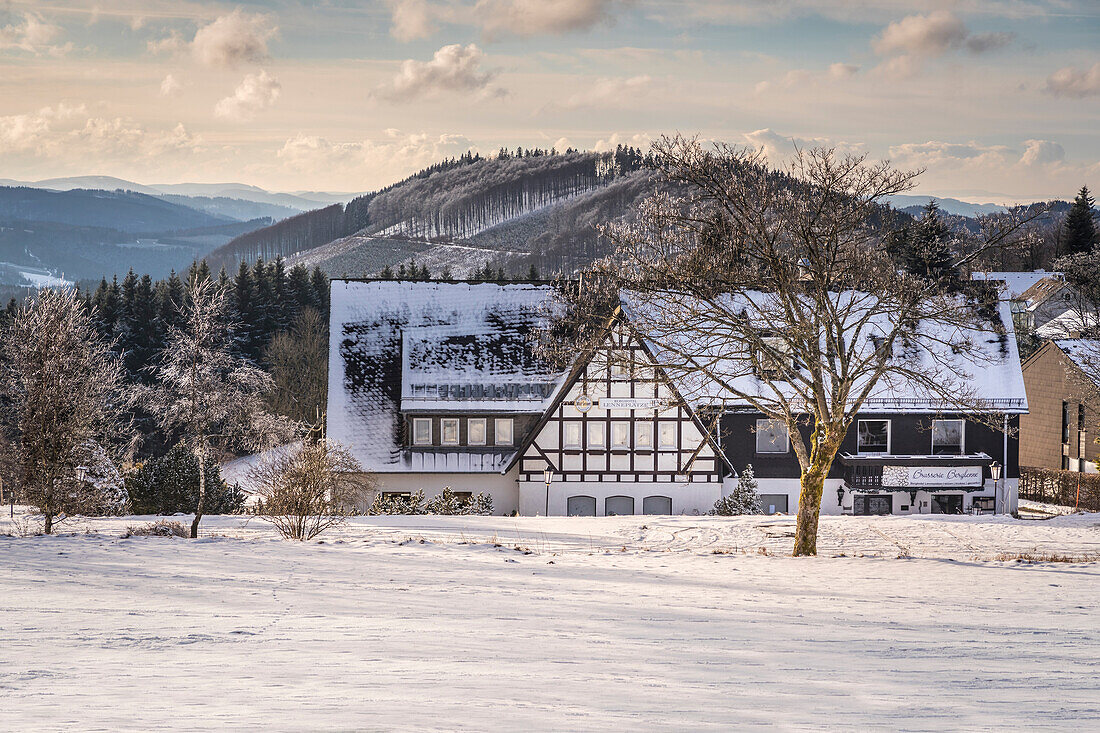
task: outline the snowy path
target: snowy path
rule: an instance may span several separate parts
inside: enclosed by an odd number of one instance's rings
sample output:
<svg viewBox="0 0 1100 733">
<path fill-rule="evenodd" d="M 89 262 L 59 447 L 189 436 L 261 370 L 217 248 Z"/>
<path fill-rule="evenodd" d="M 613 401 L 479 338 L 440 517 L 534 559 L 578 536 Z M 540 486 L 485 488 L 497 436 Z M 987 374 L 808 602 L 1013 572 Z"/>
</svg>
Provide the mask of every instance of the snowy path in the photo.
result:
<svg viewBox="0 0 1100 733">
<path fill-rule="evenodd" d="M 147 729 L 151 727 L 292 730 L 729 730 L 746 728 L 880 730 L 1084 730 L 1100 728 L 1100 562 L 1037 565 L 969 560 L 1013 547 L 1080 553 L 1100 541 L 1100 515 L 1081 515 L 1042 522 L 1013 522 L 996 518 L 838 518 L 824 523 L 823 540 L 849 556 L 802 559 L 757 555 L 758 547 L 790 548 L 784 518 L 362 518 L 320 544 L 279 542 L 265 525 L 212 517 L 211 531 L 234 535 L 193 541 L 149 538 L 117 539 L 117 530 L 131 520 L 85 520 L 84 528 L 98 533 L 0 540 L 0 729 Z M 954 559 L 896 559 L 899 543 L 916 556 L 941 544 L 960 556 Z M 748 554 L 712 554 L 738 547 Z"/>
</svg>

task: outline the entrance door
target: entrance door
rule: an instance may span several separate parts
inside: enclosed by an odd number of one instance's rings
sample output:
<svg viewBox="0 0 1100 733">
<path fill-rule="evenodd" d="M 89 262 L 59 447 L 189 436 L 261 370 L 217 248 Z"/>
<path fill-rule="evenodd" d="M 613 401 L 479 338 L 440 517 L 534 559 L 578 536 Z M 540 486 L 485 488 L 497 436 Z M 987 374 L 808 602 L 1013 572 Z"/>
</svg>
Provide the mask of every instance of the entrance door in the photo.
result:
<svg viewBox="0 0 1100 733">
<path fill-rule="evenodd" d="M 853 513 L 857 515 L 886 515 L 892 513 L 892 496 L 888 495 L 856 495 L 853 499 Z"/>
<path fill-rule="evenodd" d="M 934 494 L 932 497 L 932 513 L 953 514 L 962 514 L 962 500 L 963 498 L 961 494 Z"/>
</svg>

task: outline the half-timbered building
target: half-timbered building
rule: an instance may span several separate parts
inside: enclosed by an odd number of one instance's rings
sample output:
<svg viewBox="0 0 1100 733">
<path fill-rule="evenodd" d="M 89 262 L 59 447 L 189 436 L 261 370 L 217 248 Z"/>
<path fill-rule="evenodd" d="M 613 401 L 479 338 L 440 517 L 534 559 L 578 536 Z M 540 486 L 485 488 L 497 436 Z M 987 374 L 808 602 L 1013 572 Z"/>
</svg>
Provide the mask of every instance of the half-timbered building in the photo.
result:
<svg viewBox="0 0 1100 733">
<path fill-rule="evenodd" d="M 333 280 L 327 435 L 350 448 L 384 493 L 433 495 L 446 486 L 459 493 L 489 492 L 497 513 L 531 515 L 702 514 L 733 487 L 738 472 L 752 464 L 766 512 L 797 512 L 800 469 L 783 427 L 726 394 L 679 383 L 629 321 L 629 308 L 612 319 L 599 346 L 567 368 L 554 368 L 536 357 L 530 336 L 548 314 L 553 292 L 545 283 Z M 855 514 L 1014 511 L 1020 447 L 1015 429 L 1027 405 L 1008 305 L 1000 309 L 1007 333 L 989 341 L 968 385 L 988 408 L 980 415 L 952 412 L 944 405 L 895 385 L 875 395 L 856 419 L 827 482 L 822 512 Z M 745 366 L 731 355 L 731 375 Z M 768 379 L 749 370 L 737 379 Z"/>
</svg>

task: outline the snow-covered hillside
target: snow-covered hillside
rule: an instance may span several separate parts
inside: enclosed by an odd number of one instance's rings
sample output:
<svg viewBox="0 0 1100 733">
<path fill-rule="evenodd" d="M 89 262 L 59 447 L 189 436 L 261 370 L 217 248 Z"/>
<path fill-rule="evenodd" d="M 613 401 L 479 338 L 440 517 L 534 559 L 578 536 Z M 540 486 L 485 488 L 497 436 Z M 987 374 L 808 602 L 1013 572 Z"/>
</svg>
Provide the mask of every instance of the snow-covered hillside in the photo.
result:
<svg viewBox="0 0 1100 733">
<path fill-rule="evenodd" d="M 574 518 L 412 517 L 361 518 L 315 544 L 279 542 L 266 525 L 226 517 L 208 518 L 200 541 L 117 537 L 123 527 L 142 519 L 73 520 L 68 529 L 91 533 L 56 537 L 0 538 L 0 683 L 4 729 L 525 730 L 1089 730 L 1100 726 L 1100 633 L 1094 621 L 1100 563 L 1022 563 L 990 560 L 1005 551 L 1092 553 L 1100 550 L 1100 515 L 1080 515 L 1026 523 L 1001 517 L 823 517 L 823 557 L 800 560 L 769 554 L 790 551 L 792 519 L 655 517 Z"/>
</svg>

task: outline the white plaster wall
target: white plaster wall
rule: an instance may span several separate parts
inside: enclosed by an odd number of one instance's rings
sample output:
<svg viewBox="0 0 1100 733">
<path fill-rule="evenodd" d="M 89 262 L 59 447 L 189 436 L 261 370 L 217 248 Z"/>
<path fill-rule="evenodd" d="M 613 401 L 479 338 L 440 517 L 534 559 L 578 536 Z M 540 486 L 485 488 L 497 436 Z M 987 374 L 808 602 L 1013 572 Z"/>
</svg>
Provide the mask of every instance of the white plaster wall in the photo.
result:
<svg viewBox="0 0 1100 733">
<path fill-rule="evenodd" d="M 789 514 L 796 514 L 801 487 L 798 479 L 757 479 L 759 494 L 787 494 Z M 853 509 L 853 493 L 845 489 L 842 507 L 837 501 L 837 489 L 844 484 L 842 479 L 826 479 L 822 501 L 821 513 L 826 515 L 851 514 Z M 918 490 L 915 504 L 908 493 L 900 492 L 889 494 L 893 497 L 892 511 L 896 514 L 906 514 L 931 513 L 931 494 Z M 1018 479 L 1002 479 L 997 504 L 997 513 L 1011 513 L 1018 510 Z M 963 495 L 963 512 L 969 511 L 974 496 L 995 496 L 992 481 L 987 480 L 983 488 Z M 737 479 L 730 477 L 723 482 L 723 495 L 728 496 L 736 485 Z M 911 506 L 908 511 L 902 513 L 901 506 Z"/>
<path fill-rule="evenodd" d="M 595 497 L 597 516 L 604 516 L 606 498 L 612 496 L 629 496 L 635 499 L 635 514 L 641 514 L 643 498 L 650 496 L 666 496 L 672 498 L 672 514 L 702 515 L 709 511 L 722 494 L 722 485 L 716 482 L 707 483 L 687 482 L 590 482 L 576 481 L 564 482 L 556 481 L 550 485 L 549 500 L 549 516 L 564 516 L 567 512 L 567 499 L 571 496 L 582 495 Z M 526 516 L 542 516 L 547 514 L 547 489 L 545 483 L 519 481 L 519 514 Z"/>
<path fill-rule="evenodd" d="M 518 467 L 503 475 L 494 473 L 480 474 L 449 474 L 429 473 L 375 474 L 379 484 L 379 492 L 414 492 L 422 489 L 426 500 L 441 492 L 444 487 L 450 487 L 453 491 L 479 493 L 488 493 L 492 498 L 494 515 L 510 515 L 519 508 L 518 476 Z"/>
</svg>

